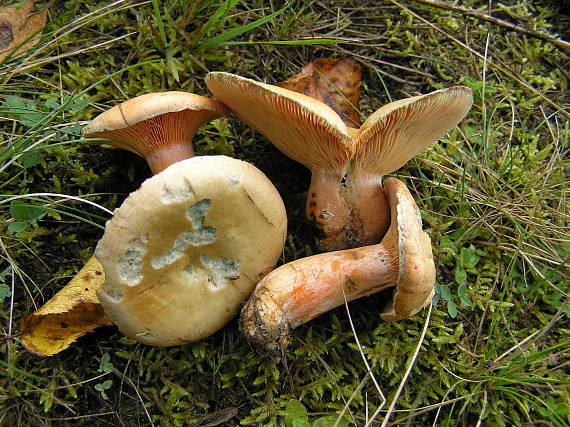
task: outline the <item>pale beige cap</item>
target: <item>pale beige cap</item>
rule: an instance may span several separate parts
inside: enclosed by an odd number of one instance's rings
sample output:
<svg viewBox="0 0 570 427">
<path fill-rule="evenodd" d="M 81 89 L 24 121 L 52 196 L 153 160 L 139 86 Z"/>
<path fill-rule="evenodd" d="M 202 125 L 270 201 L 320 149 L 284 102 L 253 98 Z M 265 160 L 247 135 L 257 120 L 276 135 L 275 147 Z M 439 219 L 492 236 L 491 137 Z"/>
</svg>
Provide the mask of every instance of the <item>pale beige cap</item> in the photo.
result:
<svg viewBox="0 0 570 427">
<path fill-rule="evenodd" d="M 249 163 L 224 156 L 199 156 L 176 163 L 145 181 L 140 189 L 130 195 L 107 224 L 104 235 L 97 247 L 95 254 L 105 268 L 106 280 L 98 295 L 106 312 L 124 334 L 147 344 L 162 346 L 176 345 L 203 339 L 224 326 L 237 312 L 241 304 L 248 298 L 254 287 L 275 265 L 282 252 L 286 234 L 286 213 L 282 200 L 274 186 L 263 173 Z"/>
</svg>

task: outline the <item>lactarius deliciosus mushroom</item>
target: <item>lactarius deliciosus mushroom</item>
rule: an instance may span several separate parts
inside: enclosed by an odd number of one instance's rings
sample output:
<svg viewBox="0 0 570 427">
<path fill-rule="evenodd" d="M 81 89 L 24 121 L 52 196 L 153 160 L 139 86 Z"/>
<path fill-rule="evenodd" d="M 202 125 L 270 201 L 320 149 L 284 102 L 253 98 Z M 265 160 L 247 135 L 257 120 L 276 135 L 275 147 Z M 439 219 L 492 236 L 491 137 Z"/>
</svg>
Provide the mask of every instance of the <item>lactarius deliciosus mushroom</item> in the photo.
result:
<svg viewBox="0 0 570 427">
<path fill-rule="evenodd" d="M 379 244 L 325 253 L 299 259 L 281 266 L 270 273 L 258 284 L 241 314 L 241 328 L 248 339 L 273 351 L 280 351 L 288 344 L 288 331 L 347 301 L 353 300 L 395 286 L 393 296 L 380 315 L 383 320 L 394 321 L 409 317 L 418 312 L 431 301 L 434 293 L 435 273 L 430 237 L 422 230 L 420 213 L 410 193 L 402 182 L 394 178 L 387 178 L 384 183 L 384 192 L 391 211 L 391 223 L 388 231 Z"/>
<path fill-rule="evenodd" d="M 115 106 L 99 115 L 88 124 L 83 130 L 85 136 L 91 138 L 101 138 L 101 143 L 106 143 L 128 150 L 145 158 L 153 173 L 157 173 L 174 163 L 194 156 L 192 138 L 197 129 L 208 121 L 228 114 L 226 107 L 219 102 L 196 94 L 174 91 L 151 93 L 135 97 Z"/>
<path fill-rule="evenodd" d="M 312 175 L 306 206 L 307 218 L 313 222 L 320 235 L 319 245 L 325 250 L 337 250 L 377 243 L 387 230 L 390 221 L 389 212 L 382 188 L 382 177 L 401 167 L 411 158 L 455 127 L 468 112 L 472 104 L 472 93 L 469 88 L 460 86 L 439 90 L 426 95 L 412 97 L 387 104 L 371 115 L 359 129 L 347 127 L 336 113 L 324 103 L 296 92 L 226 73 L 217 72 L 206 75 L 206 82 L 210 91 L 242 120 L 263 134 L 283 153 L 311 169 Z"/>
<path fill-rule="evenodd" d="M 147 344 L 161 346 L 171 346 L 199 340 L 217 331 L 233 317 L 254 287 L 275 265 L 282 252 L 286 233 L 286 215 L 283 203 L 276 189 L 263 173 L 249 163 L 223 156 L 198 156 L 176 163 L 145 181 L 140 188 L 128 197 L 107 224 L 104 235 L 96 248 L 95 255 L 103 265 L 106 277 L 103 287 L 97 293 L 105 311 L 124 334 Z"/>
</svg>

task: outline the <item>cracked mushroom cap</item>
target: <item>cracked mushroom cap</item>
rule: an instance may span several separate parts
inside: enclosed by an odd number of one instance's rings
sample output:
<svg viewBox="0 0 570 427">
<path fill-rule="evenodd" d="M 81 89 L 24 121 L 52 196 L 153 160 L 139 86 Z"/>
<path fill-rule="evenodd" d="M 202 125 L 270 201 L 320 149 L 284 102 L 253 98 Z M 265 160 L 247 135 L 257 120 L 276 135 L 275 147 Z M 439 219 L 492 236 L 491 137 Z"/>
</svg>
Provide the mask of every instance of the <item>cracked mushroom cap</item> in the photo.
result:
<svg viewBox="0 0 570 427">
<path fill-rule="evenodd" d="M 207 121 L 229 114 L 227 108 L 219 102 L 196 94 L 176 91 L 144 94 L 121 103 L 102 113 L 90 122 L 83 130 L 84 136 L 92 138 L 101 138 L 110 140 L 109 144 L 128 150 L 145 158 L 154 173 L 160 172 L 174 162 L 194 156 L 191 140 L 196 130 Z"/>
<path fill-rule="evenodd" d="M 384 182 L 384 189 L 391 211 L 391 226 L 382 241 L 386 246 L 391 247 L 398 252 L 399 266 L 397 285 L 392 298 L 381 314 L 381 318 L 386 321 L 395 321 L 407 318 L 417 313 L 430 302 L 434 294 L 434 289 L 436 272 L 432 254 L 431 240 L 423 230 L 420 212 L 412 196 L 404 183 L 394 178 L 387 178 Z"/>
<path fill-rule="evenodd" d="M 124 334 L 146 344 L 161 346 L 177 345 L 200 340 L 217 331 L 231 319 L 259 281 L 274 267 L 282 251 L 286 234 L 286 215 L 283 203 L 276 189 L 264 174 L 249 163 L 223 156 L 200 156 L 178 162 L 145 181 L 140 188 L 129 196 L 107 224 L 104 235 L 94 253 L 105 269 L 106 281 L 97 294 L 106 312 Z"/>
</svg>

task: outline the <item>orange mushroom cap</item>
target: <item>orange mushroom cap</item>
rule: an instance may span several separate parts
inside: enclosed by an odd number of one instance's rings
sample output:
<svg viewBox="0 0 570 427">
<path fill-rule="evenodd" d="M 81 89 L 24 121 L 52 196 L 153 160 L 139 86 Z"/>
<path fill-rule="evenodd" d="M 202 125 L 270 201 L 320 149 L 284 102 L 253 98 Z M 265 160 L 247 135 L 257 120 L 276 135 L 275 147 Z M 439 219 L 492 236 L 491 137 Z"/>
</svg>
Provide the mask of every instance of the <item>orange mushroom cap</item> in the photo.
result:
<svg viewBox="0 0 570 427">
<path fill-rule="evenodd" d="M 194 134 L 199 127 L 208 121 L 229 114 L 227 108 L 219 102 L 196 94 L 175 91 L 151 93 L 135 97 L 115 106 L 96 117 L 82 130 L 85 137 L 100 138 L 110 141 L 97 141 L 128 150 L 145 158 L 154 173 L 159 172 L 175 162 L 194 156 L 194 152 L 191 141 Z"/>
</svg>

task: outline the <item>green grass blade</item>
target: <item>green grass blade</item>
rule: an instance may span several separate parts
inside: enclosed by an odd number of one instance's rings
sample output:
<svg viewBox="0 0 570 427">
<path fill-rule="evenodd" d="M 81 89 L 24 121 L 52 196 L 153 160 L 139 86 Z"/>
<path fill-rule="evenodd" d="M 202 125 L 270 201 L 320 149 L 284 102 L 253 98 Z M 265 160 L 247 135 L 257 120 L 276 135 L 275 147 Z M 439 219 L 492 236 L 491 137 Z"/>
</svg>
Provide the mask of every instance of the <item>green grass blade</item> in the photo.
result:
<svg viewBox="0 0 570 427">
<path fill-rule="evenodd" d="M 304 39 L 300 40 L 286 40 L 264 41 L 229 41 L 222 44 L 224 46 L 247 45 L 263 44 L 268 45 L 313 45 L 336 44 L 343 43 L 343 40 L 335 39 Z"/>
<path fill-rule="evenodd" d="M 261 18 L 249 24 L 230 30 L 218 35 L 211 38 L 199 44 L 199 48 L 214 48 L 222 46 L 226 42 L 231 39 L 241 35 L 258 27 L 272 20 L 284 12 L 288 8 L 290 4 L 281 9 L 263 18 Z"/>
<path fill-rule="evenodd" d="M 239 3 L 239 0 L 228 0 L 223 4 L 218 9 L 212 16 L 203 26 L 201 30 L 201 34 L 207 34 L 213 31 L 216 31 L 221 28 L 221 24 L 226 20 L 227 16 L 232 9 Z"/>
<path fill-rule="evenodd" d="M 26 371 L 18 368 L 2 360 L 0 360 L 0 366 L 1 366 L 5 367 L 7 371 L 10 371 L 24 376 L 37 381 L 44 381 L 45 379 L 41 377 L 37 376 Z M 7 376 L 6 372 L 0 371 L 0 374 L 3 374 Z"/>
<path fill-rule="evenodd" d="M 153 11 L 154 13 L 154 17 L 158 27 L 160 38 L 161 38 L 160 42 L 160 46 L 163 50 L 164 49 L 166 48 L 168 43 L 167 44 L 166 34 L 160 11 L 157 0 L 152 0 Z"/>
</svg>

